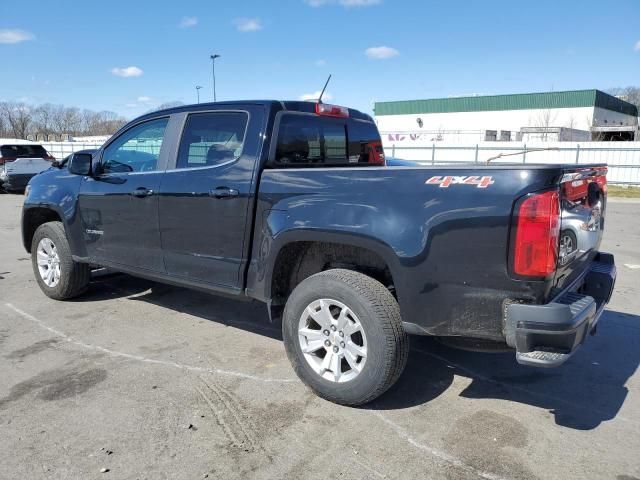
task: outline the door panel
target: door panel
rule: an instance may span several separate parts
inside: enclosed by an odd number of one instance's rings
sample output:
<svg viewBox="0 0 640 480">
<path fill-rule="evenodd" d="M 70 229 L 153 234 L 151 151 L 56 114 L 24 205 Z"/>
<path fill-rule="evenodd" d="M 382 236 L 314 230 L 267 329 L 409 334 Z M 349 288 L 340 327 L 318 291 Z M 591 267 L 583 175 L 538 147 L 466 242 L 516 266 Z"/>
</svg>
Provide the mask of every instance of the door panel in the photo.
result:
<svg viewBox="0 0 640 480">
<path fill-rule="evenodd" d="M 250 222 L 256 159 L 261 147 L 261 111 L 228 111 L 218 110 L 187 115 L 176 161 L 176 168 L 168 170 L 163 177 L 159 202 L 161 239 L 167 273 L 175 276 L 186 277 L 191 280 L 233 289 L 241 286 L 248 245 L 246 239 Z"/>
<path fill-rule="evenodd" d="M 97 262 L 112 263 L 159 272 L 165 271 L 160 242 L 158 215 L 158 192 L 167 157 L 163 154 L 163 138 L 169 119 L 165 117 L 135 125 L 117 137 L 103 149 L 93 177 L 85 177 L 81 185 L 79 197 L 79 209 L 88 255 Z"/>
<path fill-rule="evenodd" d="M 238 273 L 243 257 L 243 241 L 249 194 L 249 182 L 231 178 L 235 172 L 234 165 L 224 167 L 167 172 L 161 188 L 163 194 L 160 201 L 161 220 L 160 227 L 166 267 L 169 274 L 187 277 L 194 280 L 234 287 L 238 285 Z M 225 186 L 238 192 L 238 196 L 228 197 L 216 197 L 212 192 L 219 186 Z"/>
</svg>

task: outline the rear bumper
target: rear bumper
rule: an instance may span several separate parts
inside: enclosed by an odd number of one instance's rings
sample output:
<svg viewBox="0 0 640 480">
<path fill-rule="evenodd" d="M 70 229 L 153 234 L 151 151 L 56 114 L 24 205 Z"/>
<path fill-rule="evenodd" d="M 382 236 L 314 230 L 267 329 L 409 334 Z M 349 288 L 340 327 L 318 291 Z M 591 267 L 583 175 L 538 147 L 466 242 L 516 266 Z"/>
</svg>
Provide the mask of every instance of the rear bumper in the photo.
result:
<svg viewBox="0 0 640 480">
<path fill-rule="evenodd" d="M 610 300 L 615 283 L 616 271 L 613 254 L 599 253 L 586 273 L 574 287 L 562 293 L 551 302 L 543 305 L 511 304 L 507 306 L 505 327 L 507 343 L 516 349 L 516 360 L 521 364 L 543 367 L 555 367 L 565 362 L 584 341 L 588 333 L 593 331 L 606 305 Z"/>
</svg>

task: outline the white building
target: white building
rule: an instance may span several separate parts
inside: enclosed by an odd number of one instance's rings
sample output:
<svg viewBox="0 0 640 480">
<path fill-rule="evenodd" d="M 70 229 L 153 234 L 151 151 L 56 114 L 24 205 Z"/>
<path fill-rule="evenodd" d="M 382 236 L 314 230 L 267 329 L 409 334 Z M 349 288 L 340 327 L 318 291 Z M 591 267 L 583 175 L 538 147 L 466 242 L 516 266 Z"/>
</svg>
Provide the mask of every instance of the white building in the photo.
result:
<svg viewBox="0 0 640 480">
<path fill-rule="evenodd" d="M 640 133 L 638 129 L 638 108 L 632 104 L 598 90 L 578 90 L 574 91 L 466 97 L 384 102 L 376 102 L 374 110 L 377 124 L 385 143 L 420 143 L 441 142 L 525 141 L 545 141 L 640 140 Z"/>
</svg>

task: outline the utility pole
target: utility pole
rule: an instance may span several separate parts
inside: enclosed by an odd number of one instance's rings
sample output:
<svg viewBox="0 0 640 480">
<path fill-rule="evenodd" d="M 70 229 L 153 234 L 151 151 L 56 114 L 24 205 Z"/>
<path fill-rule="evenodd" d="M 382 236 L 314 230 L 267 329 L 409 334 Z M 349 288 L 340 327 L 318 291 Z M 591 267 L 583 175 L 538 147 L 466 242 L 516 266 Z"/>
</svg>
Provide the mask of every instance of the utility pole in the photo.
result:
<svg viewBox="0 0 640 480">
<path fill-rule="evenodd" d="M 215 59 L 222 57 L 218 54 L 214 54 L 209 56 L 212 61 L 212 69 L 213 89 L 213 97 L 215 103 L 217 100 L 216 93 L 216 89 L 215 68 Z"/>
<path fill-rule="evenodd" d="M 200 101 L 200 96 L 199 91 L 204 87 L 197 85 L 195 87 L 197 94 L 197 102 L 199 105 Z"/>
</svg>

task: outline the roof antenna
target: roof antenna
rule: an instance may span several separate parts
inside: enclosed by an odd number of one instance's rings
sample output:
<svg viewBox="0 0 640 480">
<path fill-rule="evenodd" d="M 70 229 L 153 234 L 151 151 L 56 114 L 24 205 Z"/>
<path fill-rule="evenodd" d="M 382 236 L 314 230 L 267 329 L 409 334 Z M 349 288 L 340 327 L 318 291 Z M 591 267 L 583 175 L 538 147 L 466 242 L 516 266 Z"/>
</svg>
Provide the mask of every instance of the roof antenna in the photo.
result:
<svg viewBox="0 0 640 480">
<path fill-rule="evenodd" d="M 332 75 L 330 74 L 322 90 L 318 99 L 318 103 L 321 104 L 322 104 L 322 98 L 328 85 L 330 80 L 331 80 Z"/>
</svg>

